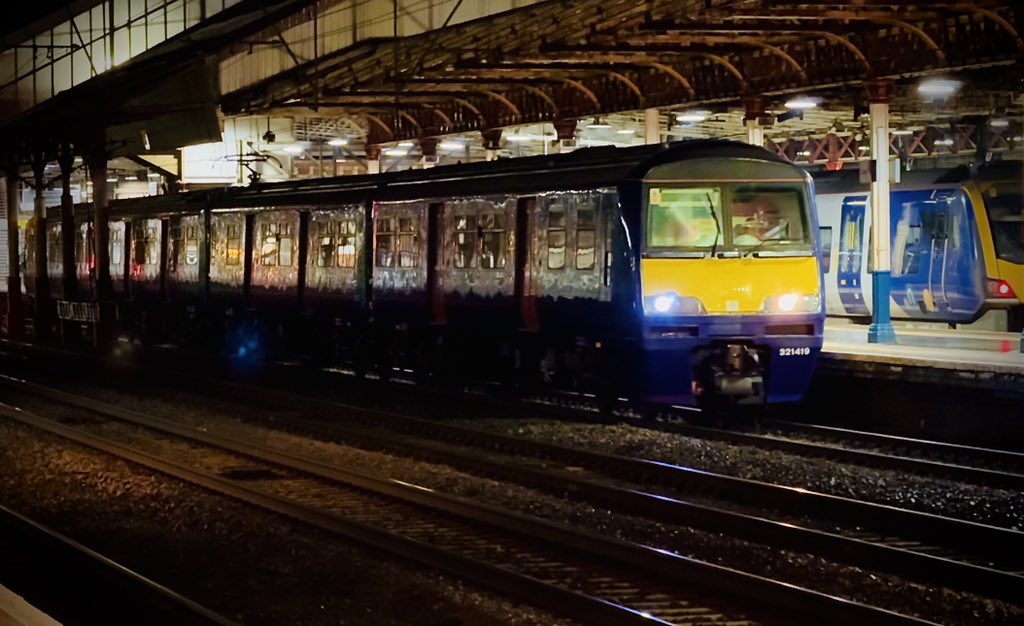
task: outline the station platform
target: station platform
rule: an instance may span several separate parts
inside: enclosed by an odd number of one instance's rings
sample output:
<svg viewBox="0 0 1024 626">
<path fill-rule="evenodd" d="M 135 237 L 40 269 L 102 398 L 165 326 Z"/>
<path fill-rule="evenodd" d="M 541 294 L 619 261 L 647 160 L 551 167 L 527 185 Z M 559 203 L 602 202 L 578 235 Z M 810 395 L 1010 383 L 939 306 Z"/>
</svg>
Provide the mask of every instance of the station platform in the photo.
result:
<svg viewBox="0 0 1024 626">
<path fill-rule="evenodd" d="M 946 328 L 930 325 L 895 322 L 896 344 L 877 344 L 867 342 L 868 326 L 830 318 L 826 323 L 824 342 L 819 368 L 822 373 L 911 382 L 941 383 L 1024 394 L 1024 355 L 1021 351 L 1021 334 L 1013 333 Z"/>
<path fill-rule="evenodd" d="M 20 596 L 4 586 L 0 585 L 0 626 L 61 626 L 61 624 L 32 605 Z"/>
</svg>

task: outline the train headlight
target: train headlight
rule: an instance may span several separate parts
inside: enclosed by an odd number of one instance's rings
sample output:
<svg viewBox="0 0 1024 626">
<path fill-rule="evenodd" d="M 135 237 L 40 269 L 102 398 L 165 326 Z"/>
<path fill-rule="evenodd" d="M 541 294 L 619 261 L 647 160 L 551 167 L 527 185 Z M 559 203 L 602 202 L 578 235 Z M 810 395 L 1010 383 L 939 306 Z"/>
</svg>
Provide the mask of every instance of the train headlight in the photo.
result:
<svg viewBox="0 0 1024 626">
<path fill-rule="evenodd" d="M 647 315 L 697 315 L 705 313 L 703 303 L 697 298 L 686 296 L 681 296 L 675 292 L 667 292 L 644 297 L 644 310 Z"/>
<path fill-rule="evenodd" d="M 761 308 L 761 313 L 772 314 L 815 313 L 820 311 L 821 303 L 820 297 L 815 294 L 807 294 L 789 293 L 766 298 Z"/>
</svg>

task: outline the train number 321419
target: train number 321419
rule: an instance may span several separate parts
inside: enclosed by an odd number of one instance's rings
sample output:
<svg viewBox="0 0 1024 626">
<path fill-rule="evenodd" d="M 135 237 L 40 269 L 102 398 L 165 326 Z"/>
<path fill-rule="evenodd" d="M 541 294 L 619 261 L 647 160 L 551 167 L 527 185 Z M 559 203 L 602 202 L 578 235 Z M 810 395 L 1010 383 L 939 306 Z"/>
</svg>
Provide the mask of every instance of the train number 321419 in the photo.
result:
<svg viewBox="0 0 1024 626">
<path fill-rule="evenodd" d="M 779 356 L 806 356 L 811 353 L 811 349 L 808 347 L 799 347 L 795 348 L 785 347 L 780 347 L 779 350 Z"/>
</svg>

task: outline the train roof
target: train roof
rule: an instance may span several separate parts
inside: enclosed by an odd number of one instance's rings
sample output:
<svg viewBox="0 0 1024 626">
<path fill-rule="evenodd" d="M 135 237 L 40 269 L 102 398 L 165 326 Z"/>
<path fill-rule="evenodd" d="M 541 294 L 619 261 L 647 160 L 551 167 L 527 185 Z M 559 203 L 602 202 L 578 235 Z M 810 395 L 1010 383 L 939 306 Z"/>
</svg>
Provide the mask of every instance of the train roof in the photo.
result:
<svg viewBox="0 0 1024 626">
<path fill-rule="evenodd" d="M 891 185 L 896 189 L 903 188 L 961 184 L 970 180 L 989 182 L 997 180 L 1021 180 L 1024 162 L 1018 160 L 1000 160 L 986 163 L 979 166 L 961 165 L 950 168 L 926 169 L 906 171 L 901 172 L 901 183 Z M 861 182 L 859 168 L 833 172 L 821 171 L 812 173 L 817 193 L 822 194 L 834 193 L 865 192 L 869 184 Z"/>
<path fill-rule="evenodd" d="M 611 146 L 585 148 L 566 154 L 548 155 L 446 166 L 429 169 L 262 184 L 115 201 L 111 203 L 111 215 L 115 217 L 158 215 L 180 212 L 197 212 L 210 205 L 218 209 L 362 204 L 370 198 L 377 200 L 391 200 L 604 187 L 643 179 L 652 169 L 693 159 L 734 158 L 773 163 L 772 170 L 777 171 L 780 167 L 800 171 L 795 166 L 762 148 L 727 140 L 687 140 L 676 142 L 622 148 Z"/>
</svg>

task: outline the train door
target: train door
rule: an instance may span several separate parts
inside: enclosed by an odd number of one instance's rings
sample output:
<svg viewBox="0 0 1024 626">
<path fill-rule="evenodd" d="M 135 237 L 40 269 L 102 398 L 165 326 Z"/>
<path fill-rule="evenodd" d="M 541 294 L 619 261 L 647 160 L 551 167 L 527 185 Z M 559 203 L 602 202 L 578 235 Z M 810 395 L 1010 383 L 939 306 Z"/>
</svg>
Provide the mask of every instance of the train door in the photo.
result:
<svg viewBox="0 0 1024 626">
<path fill-rule="evenodd" d="M 838 251 L 837 283 L 840 300 L 846 313 L 854 315 L 868 315 L 869 294 L 865 292 L 866 286 L 864 278 L 866 214 L 867 196 L 850 196 L 843 199 L 840 215 L 840 237 Z"/>
<path fill-rule="evenodd" d="M 444 205 L 440 203 L 431 203 L 428 207 L 427 252 L 427 288 L 431 311 L 430 319 L 435 324 L 443 325 L 447 323 L 446 307 L 443 286 L 440 279 L 440 273 L 444 261 L 442 244 L 443 236 L 443 217 Z"/>
<path fill-rule="evenodd" d="M 518 199 L 516 210 L 515 233 L 515 270 L 514 293 L 520 317 L 520 328 L 531 332 L 539 330 L 539 324 L 537 308 L 536 288 L 534 284 L 534 275 L 531 257 L 530 221 L 536 207 L 536 197 L 524 197 Z"/>
</svg>

